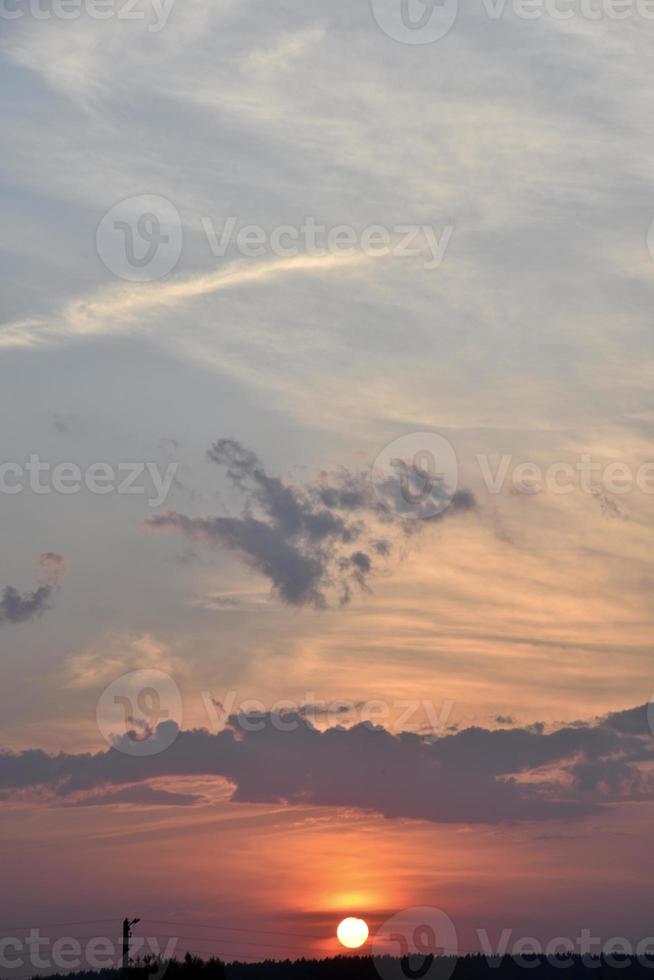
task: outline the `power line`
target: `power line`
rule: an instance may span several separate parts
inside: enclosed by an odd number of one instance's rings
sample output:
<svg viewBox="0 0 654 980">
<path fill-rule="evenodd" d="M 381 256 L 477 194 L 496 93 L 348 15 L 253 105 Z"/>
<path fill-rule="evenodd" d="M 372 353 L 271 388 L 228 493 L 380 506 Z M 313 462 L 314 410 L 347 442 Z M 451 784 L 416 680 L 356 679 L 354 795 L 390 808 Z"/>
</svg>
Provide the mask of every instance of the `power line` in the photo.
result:
<svg viewBox="0 0 654 980">
<path fill-rule="evenodd" d="M 305 933 L 297 933 L 228 926 L 217 924 L 212 925 L 201 923 L 149 919 L 144 921 L 173 927 L 177 926 L 218 931 L 244 933 L 262 936 L 286 937 L 307 940 L 323 941 L 335 938 L 331 936 L 317 936 Z M 253 942 L 252 940 L 241 940 L 235 937 L 208 936 L 168 935 L 158 932 L 156 938 L 175 939 L 197 943 L 218 944 L 230 941 L 239 946 L 250 946 L 260 948 L 294 950 L 298 947 L 282 944 Z M 109 922 L 114 922 L 112 918 L 63 923 L 0 927 L 0 932 L 21 931 L 32 929 L 63 928 Z M 76 940 L 98 938 L 106 938 L 94 933 L 78 934 L 64 937 Z M 459 948 L 453 955 L 480 955 L 482 951 Z M 375 939 L 393 942 L 390 936 L 377 935 Z M 119 919 L 116 919 L 116 937 L 120 939 Z M 11 980 L 23 980 L 23 977 L 12 977 Z"/>
<path fill-rule="evenodd" d="M 325 936 L 317 936 L 305 933 L 296 933 L 276 931 L 270 931 L 254 928 L 232 927 L 219 924 L 210 925 L 206 924 L 165 920 L 145 919 L 144 922 L 167 925 L 173 927 L 177 926 L 218 930 L 227 932 L 231 931 L 292 938 L 311 939 L 318 941 L 330 940 L 337 937 L 331 935 Z M 459 948 L 452 955 L 481 955 L 483 951 Z M 274 949 L 273 944 L 262 944 L 242 942 L 235 939 L 235 943 L 245 945 L 264 945 Z M 379 934 L 371 938 L 393 942 L 391 937 Z M 204 941 L 204 937 L 195 937 L 179 936 L 180 939 L 191 939 L 195 938 Z M 279 946 L 276 948 L 292 948 Z"/>
<path fill-rule="evenodd" d="M 66 923 L 46 924 L 36 924 L 32 923 L 28 925 L 18 926 L 4 926 L 0 927 L 0 932 L 19 931 L 23 931 L 28 929 L 65 928 L 77 925 L 78 926 L 95 924 L 114 921 L 119 922 L 121 917 L 110 917 L 103 919 L 70 922 Z M 15 980 L 21 980 L 21 978 L 15 978 Z"/>
<path fill-rule="evenodd" d="M 223 958 L 226 956 L 237 956 L 245 960 L 248 954 L 241 951 L 237 951 L 223 948 L 208 950 L 202 950 L 197 947 L 193 947 L 190 949 L 185 949 L 185 952 L 200 954 L 205 957 L 212 955 L 219 958 Z M 274 957 L 263 954 L 251 954 L 250 959 L 254 962 L 260 962 L 263 955 L 268 960 Z M 301 953 L 296 953 L 294 958 L 308 958 Z M 291 959 L 292 957 L 286 956 L 281 959 Z M 173 959 L 176 957 L 173 953 Z"/>
<path fill-rule="evenodd" d="M 173 930 L 177 927 L 224 932 L 240 933 L 260 937 L 267 936 L 287 938 L 299 940 L 294 946 L 269 942 L 256 942 L 249 938 L 241 939 L 235 936 L 213 936 L 167 935 L 157 930 L 156 937 L 189 943 L 197 955 L 237 956 L 244 962 L 248 962 L 241 949 L 247 947 L 265 950 L 283 950 L 291 953 L 296 957 L 310 955 L 315 952 L 297 948 L 304 942 L 313 940 L 322 942 L 336 937 L 320 936 L 299 932 L 289 932 L 230 926 L 219 923 L 203 923 L 184 921 L 147 919 L 127 921 L 130 926 L 142 920 L 142 929 L 146 922 L 166 927 Z M 65 923 L 0 927 L 0 932 L 23 931 L 30 929 L 44 929 L 65 928 L 114 922 L 119 926 L 120 916 L 102 919 L 79 921 Z M 481 955 L 479 950 L 459 949 L 451 956 L 474 955 Z M 75 940 L 101 938 L 95 932 L 67 937 Z M 376 935 L 376 939 L 395 945 L 390 936 Z M 32 974 L 19 977 L 12 977 L 11 980 L 28 980 L 40 974 Z M 226 943 L 239 947 L 239 953 L 223 948 Z M 120 944 L 120 931 L 117 927 L 117 940 Z M 362 947 L 359 954 L 366 955 Z M 368 944 L 367 948 L 368 956 L 371 951 Z M 392 951 L 381 955 L 393 955 Z"/>
<path fill-rule="evenodd" d="M 159 920 L 147 918 L 142 921 L 150 922 L 161 925 L 178 926 L 183 928 L 188 927 L 238 932 L 243 932 L 250 933 L 254 932 L 258 935 L 267 935 L 294 938 L 298 938 L 320 940 L 331 938 L 331 936 L 317 936 L 305 933 L 276 931 L 239 927 L 235 927 L 219 924 L 207 924 L 166 920 Z"/>
<path fill-rule="evenodd" d="M 273 949 L 297 950 L 297 946 L 291 946 L 268 943 L 260 943 L 247 940 L 240 940 L 233 937 L 215 937 L 215 939 L 211 937 L 183 936 L 179 936 L 161 937 L 179 940 L 203 943 L 213 943 L 232 942 L 236 945 L 241 946 L 250 946 Z"/>
<path fill-rule="evenodd" d="M 311 939 L 319 941 L 331 938 L 331 936 L 320 936 L 299 932 L 288 932 L 277 930 L 267 930 L 230 926 L 219 923 L 209 924 L 203 923 L 148 919 L 143 920 L 154 924 L 175 927 L 217 930 L 228 932 L 253 933 L 257 935 L 266 935 L 284 938 Z M 115 916 L 102 919 L 45 924 L 37 923 L 31 923 L 26 925 L 0 926 L 0 932 L 23 931 L 31 929 L 67 928 L 75 926 L 92 925 L 115 921 L 118 929 L 120 931 L 121 916 Z M 85 938 L 77 936 L 72 938 Z"/>
<path fill-rule="evenodd" d="M 231 937 L 217 937 L 213 940 L 208 937 L 205 941 L 200 937 L 192 937 L 172 936 L 167 938 L 182 941 L 183 943 L 188 942 L 204 944 L 202 943 L 218 944 L 227 942 L 231 942 L 235 945 L 267 949 L 274 949 L 290 951 L 297 951 L 299 947 L 293 946 L 288 946 L 265 943 L 260 943 L 244 940 L 240 941 Z"/>
</svg>

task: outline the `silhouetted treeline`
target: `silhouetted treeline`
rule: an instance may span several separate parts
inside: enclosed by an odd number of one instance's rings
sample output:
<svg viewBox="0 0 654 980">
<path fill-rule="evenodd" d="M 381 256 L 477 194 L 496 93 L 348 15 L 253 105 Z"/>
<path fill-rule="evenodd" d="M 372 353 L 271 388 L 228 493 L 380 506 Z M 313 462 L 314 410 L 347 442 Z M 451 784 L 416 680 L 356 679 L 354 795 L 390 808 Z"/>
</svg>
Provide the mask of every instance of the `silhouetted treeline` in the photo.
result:
<svg viewBox="0 0 654 980">
<path fill-rule="evenodd" d="M 147 956 L 130 967 L 127 977 L 119 976 L 119 980 L 165 980 L 189 980 L 226 980 L 225 965 L 220 959 L 212 957 L 206 960 L 186 952 L 184 959 L 180 961 L 176 959 L 165 961 L 153 956 Z"/>
<path fill-rule="evenodd" d="M 642 958 L 639 963 L 635 958 L 620 957 L 601 958 L 525 956 L 518 959 L 509 957 L 462 956 L 458 958 L 411 956 L 403 960 L 384 958 L 376 961 L 371 958 L 347 955 L 323 960 L 271 961 L 260 963 L 235 963 L 226 965 L 226 980 L 531 980 L 610 980 L 654 980 L 654 957 Z"/>
<path fill-rule="evenodd" d="M 128 978 L 119 970 L 82 971 L 66 975 L 65 980 L 180 980 L 654 980 L 654 956 L 644 957 L 613 956 L 609 957 L 553 956 L 492 957 L 467 955 L 456 958 L 411 956 L 401 960 L 388 957 L 376 960 L 368 957 L 350 955 L 318 960 L 275 961 L 269 960 L 257 963 L 225 963 L 215 958 L 205 960 L 187 954 L 183 960 L 160 961 L 154 958 L 131 965 Z M 63 980 L 60 974 L 38 980 Z"/>
</svg>

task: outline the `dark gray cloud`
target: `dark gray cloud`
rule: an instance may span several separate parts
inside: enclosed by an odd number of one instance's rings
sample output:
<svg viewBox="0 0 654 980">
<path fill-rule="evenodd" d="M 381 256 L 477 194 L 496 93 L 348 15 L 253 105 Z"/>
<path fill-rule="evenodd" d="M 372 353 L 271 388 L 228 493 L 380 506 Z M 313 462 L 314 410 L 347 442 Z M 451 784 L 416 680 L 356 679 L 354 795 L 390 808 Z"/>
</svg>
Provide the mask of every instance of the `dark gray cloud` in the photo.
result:
<svg viewBox="0 0 654 980">
<path fill-rule="evenodd" d="M 323 566 L 320 555 L 310 556 L 288 542 L 283 532 L 262 521 L 252 518 L 190 518 L 176 512 L 170 511 L 147 520 L 147 526 L 154 530 L 179 530 L 191 540 L 203 541 L 213 546 L 220 544 L 245 556 L 250 564 L 272 581 L 275 589 L 284 601 L 293 605 L 311 604 L 318 607 L 325 604 L 319 585 L 323 577 Z"/>
<path fill-rule="evenodd" d="M 317 719 L 327 719 L 332 720 L 338 718 L 345 718 L 352 717 L 358 711 L 362 710 L 365 706 L 365 702 L 359 700 L 358 702 L 342 703 L 336 702 L 328 703 L 324 702 L 310 703 L 302 705 L 298 708 L 298 712 L 303 718 L 308 719 L 313 725 Z"/>
<path fill-rule="evenodd" d="M 649 731 L 638 736 L 617 732 L 607 718 L 582 728 L 563 727 L 547 734 L 521 729 L 499 732 L 475 727 L 436 740 L 413 733 L 394 734 L 368 723 L 319 731 L 302 714 L 277 715 L 232 716 L 225 730 L 215 735 L 202 730 L 180 732 L 171 746 L 168 738 L 171 722 L 163 722 L 155 734 L 167 748 L 159 753 L 140 758 L 120 751 L 122 743 L 104 753 L 51 756 L 40 750 L 0 753 L 0 790 L 5 797 L 31 790 L 46 791 L 66 805 L 74 801 L 102 803 L 129 802 L 130 794 L 116 794 L 116 787 L 141 787 L 161 777 L 221 777 L 233 784 L 232 802 L 289 804 L 354 808 L 391 817 L 450 823 L 495 824 L 506 821 L 536 821 L 577 819 L 601 812 L 607 805 L 634 799 L 654 799 L 654 785 L 640 764 L 654 762 L 654 739 Z M 138 792 L 133 801 L 144 802 Z"/>
<path fill-rule="evenodd" d="M 651 724 L 654 720 L 654 709 L 647 705 L 612 713 L 607 716 L 606 721 L 607 726 L 616 731 L 624 734 L 645 735 L 649 733 Z"/>
<path fill-rule="evenodd" d="M 351 600 L 354 588 L 366 593 L 377 565 L 393 555 L 393 544 L 383 532 L 390 532 L 391 517 L 375 495 L 366 474 L 353 474 L 344 468 L 330 476 L 324 472 L 318 482 L 301 485 L 292 485 L 268 474 L 256 454 L 234 440 L 221 439 L 207 451 L 211 461 L 225 468 L 229 479 L 242 495 L 243 509 L 239 517 L 189 517 L 173 510 L 157 515 L 145 522 L 150 530 L 181 532 L 190 540 L 227 548 L 237 553 L 271 582 L 276 595 L 288 605 L 324 608 L 335 598 L 342 606 Z M 456 494 L 447 515 L 474 508 L 474 498 L 465 490 Z M 404 535 L 424 529 L 429 521 L 398 522 L 394 525 Z"/>
<path fill-rule="evenodd" d="M 38 570 L 42 583 L 33 592 L 21 593 L 12 586 L 6 586 L 0 596 L 0 625 L 8 624 L 16 625 L 28 622 L 38 617 L 50 608 L 66 571 L 65 561 L 62 556 L 54 553 L 49 552 L 41 555 L 38 564 Z"/>
</svg>

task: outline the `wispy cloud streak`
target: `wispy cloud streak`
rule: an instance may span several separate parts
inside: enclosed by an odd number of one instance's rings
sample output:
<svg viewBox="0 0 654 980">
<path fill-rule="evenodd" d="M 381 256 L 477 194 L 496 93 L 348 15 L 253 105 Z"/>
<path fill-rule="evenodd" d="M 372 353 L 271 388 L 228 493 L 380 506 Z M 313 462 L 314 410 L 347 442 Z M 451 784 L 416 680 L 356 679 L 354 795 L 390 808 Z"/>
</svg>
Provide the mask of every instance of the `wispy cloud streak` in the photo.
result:
<svg viewBox="0 0 654 980">
<path fill-rule="evenodd" d="M 107 334 L 128 332 L 152 316 L 175 309 L 200 297 L 236 288 L 267 283 L 281 277 L 300 274 L 330 274 L 339 269 L 369 260 L 368 256 L 362 253 L 355 256 L 322 255 L 318 256 L 304 255 L 288 259 L 254 263 L 244 260 L 235 261 L 216 271 L 188 278 L 150 284 L 133 284 L 107 288 L 89 297 L 76 299 L 66 304 L 60 312 L 50 317 L 22 319 L 0 326 L 0 348 L 28 348 L 76 337 L 91 337 Z"/>
</svg>

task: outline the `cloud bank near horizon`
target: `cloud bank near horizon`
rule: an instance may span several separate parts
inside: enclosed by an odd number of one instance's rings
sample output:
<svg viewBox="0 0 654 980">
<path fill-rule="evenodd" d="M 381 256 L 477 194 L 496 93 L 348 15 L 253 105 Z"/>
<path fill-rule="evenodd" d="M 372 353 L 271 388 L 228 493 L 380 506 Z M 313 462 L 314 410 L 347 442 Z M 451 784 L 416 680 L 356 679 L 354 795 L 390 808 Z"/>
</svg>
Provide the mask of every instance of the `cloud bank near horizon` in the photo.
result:
<svg viewBox="0 0 654 980">
<path fill-rule="evenodd" d="M 180 731 L 170 746 L 170 721 L 161 722 L 155 734 L 168 748 L 145 758 L 129 755 L 130 735 L 117 739 L 115 747 L 97 754 L 48 754 L 40 750 L 0 753 L 0 794 L 7 801 L 30 794 L 64 805 L 193 805 L 201 797 L 171 790 L 152 792 L 152 781 L 188 777 L 216 777 L 234 786 L 230 802 L 348 808 L 384 816 L 441 823 L 490 824 L 582 819 L 623 801 L 654 801 L 654 780 L 644 767 L 654 759 L 650 706 L 642 705 L 587 723 L 582 722 L 545 731 L 544 726 L 493 730 L 475 727 L 438 738 L 405 732 L 397 734 L 367 723 L 318 731 L 301 714 L 231 716 L 225 729 L 215 735 L 205 730 Z"/>
</svg>

